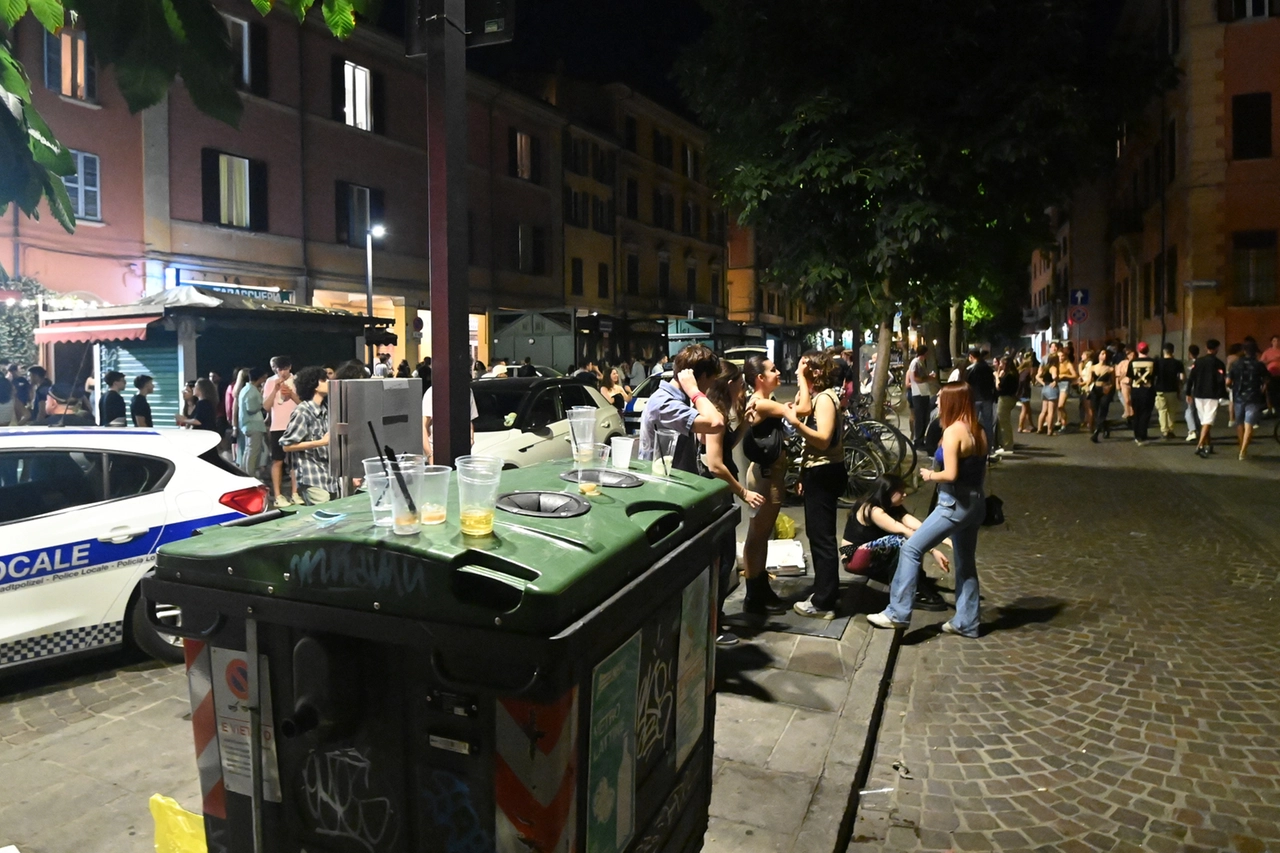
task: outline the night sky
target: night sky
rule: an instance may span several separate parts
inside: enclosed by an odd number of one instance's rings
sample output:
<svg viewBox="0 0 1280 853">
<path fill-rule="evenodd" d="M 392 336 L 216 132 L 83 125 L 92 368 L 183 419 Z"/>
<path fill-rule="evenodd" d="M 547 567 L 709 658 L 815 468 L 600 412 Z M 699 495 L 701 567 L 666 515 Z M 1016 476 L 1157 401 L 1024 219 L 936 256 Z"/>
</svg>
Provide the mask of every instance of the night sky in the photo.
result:
<svg viewBox="0 0 1280 853">
<path fill-rule="evenodd" d="M 554 71 L 560 61 L 567 75 L 592 82 L 624 82 L 671 108 L 683 108 L 671 69 L 684 48 L 696 40 L 707 24 L 707 16 L 695 0 L 509 0 L 516 4 L 516 39 L 510 44 L 468 50 L 468 65 L 475 71 L 499 79 L 512 71 Z M 402 33 L 406 0 L 384 0 L 378 24 L 391 32 Z"/>
</svg>

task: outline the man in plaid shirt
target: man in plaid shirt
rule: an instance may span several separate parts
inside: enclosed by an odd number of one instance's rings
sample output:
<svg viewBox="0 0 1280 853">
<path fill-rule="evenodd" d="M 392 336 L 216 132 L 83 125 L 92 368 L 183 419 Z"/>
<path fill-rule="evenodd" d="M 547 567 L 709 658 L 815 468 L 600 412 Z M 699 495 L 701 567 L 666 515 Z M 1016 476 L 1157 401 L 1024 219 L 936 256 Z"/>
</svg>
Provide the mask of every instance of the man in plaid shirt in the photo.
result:
<svg viewBox="0 0 1280 853">
<path fill-rule="evenodd" d="M 284 451 L 291 454 L 292 467 L 301 493 L 307 504 L 323 503 L 332 499 L 338 490 L 337 479 L 330 473 L 328 419 L 326 405 L 328 382 L 325 370 L 320 367 L 306 367 L 295 375 L 296 394 L 300 401 L 290 417 L 280 443 Z"/>
</svg>

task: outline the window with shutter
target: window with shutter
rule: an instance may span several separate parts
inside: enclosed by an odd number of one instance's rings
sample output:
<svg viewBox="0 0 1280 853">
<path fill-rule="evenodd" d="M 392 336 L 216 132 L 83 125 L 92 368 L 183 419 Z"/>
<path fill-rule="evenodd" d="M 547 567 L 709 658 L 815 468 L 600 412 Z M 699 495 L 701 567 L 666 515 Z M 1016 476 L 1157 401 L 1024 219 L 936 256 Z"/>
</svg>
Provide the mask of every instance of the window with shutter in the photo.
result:
<svg viewBox="0 0 1280 853">
<path fill-rule="evenodd" d="M 609 277 L 609 267 L 607 263 L 599 262 L 597 270 L 597 296 L 602 299 L 606 299 L 610 296 Z"/>
<path fill-rule="evenodd" d="M 584 270 L 582 258 L 573 258 L 571 261 L 571 295 L 578 296 L 583 295 L 583 286 Z"/>
<path fill-rule="evenodd" d="M 1232 96 L 1232 145 L 1233 159 L 1237 160 L 1269 158 L 1272 154 L 1271 137 L 1271 92 L 1262 92 Z"/>
<path fill-rule="evenodd" d="M 689 266 L 686 270 L 686 295 L 689 302 L 694 304 L 697 300 L 697 271 L 695 266 Z"/>
<path fill-rule="evenodd" d="M 218 181 L 219 203 L 218 224 L 242 228 L 250 228 L 250 163 L 248 159 L 227 154 L 218 154 Z"/>
<path fill-rule="evenodd" d="M 534 147 L 532 137 L 527 133 L 511 128 L 509 132 L 509 172 L 511 176 L 531 181 L 534 177 Z"/>
<path fill-rule="evenodd" d="M 546 252 L 546 229 L 535 225 L 532 229 L 532 273 L 536 275 L 543 275 L 547 273 Z"/>
<path fill-rule="evenodd" d="M 658 266 L 658 280 L 657 284 L 659 296 L 664 298 L 669 296 L 670 286 L 670 265 L 668 261 L 662 259 Z"/>
<path fill-rule="evenodd" d="M 100 198 L 99 158 L 95 155 L 73 150 L 68 150 L 77 169 L 74 174 L 62 177 L 71 202 L 73 212 L 77 219 L 94 220 L 101 220 Z"/>
<path fill-rule="evenodd" d="M 333 102 L 334 118 L 352 127 L 370 132 L 374 129 L 373 90 L 373 74 L 368 68 L 334 55 L 332 69 Z"/>
<path fill-rule="evenodd" d="M 261 22 L 254 21 L 249 24 L 248 32 L 249 36 L 249 89 L 252 94 L 262 97 L 269 97 L 269 68 L 268 29 L 267 25 Z"/>
<path fill-rule="evenodd" d="M 626 258 L 626 285 L 628 294 L 633 295 L 638 295 L 640 287 L 640 267 L 638 254 L 628 254 Z"/>
<path fill-rule="evenodd" d="M 1234 282 L 1234 304 L 1242 306 L 1276 305 L 1277 247 L 1277 236 L 1275 231 L 1249 231 L 1233 233 L 1232 267 Z"/>
<path fill-rule="evenodd" d="M 96 101 L 96 71 L 84 31 L 73 28 L 69 23 L 56 34 L 45 32 L 44 37 L 44 74 L 46 87 L 67 97 L 90 102 Z"/>
<path fill-rule="evenodd" d="M 241 89 L 248 89 L 252 79 L 250 56 L 250 48 L 251 40 L 249 30 L 249 22 L 224 13 L 220 13 L 228 32 L 233 60 L 233 77 L 236 86 Z"/>
<path fill-rule="evenodd" d="M 710 290 L 711 304 L 717 308 L 721 303 L 721 278 L 719 272 L 712 272 L 710 278 L 711 289 Z"/>
</svg>

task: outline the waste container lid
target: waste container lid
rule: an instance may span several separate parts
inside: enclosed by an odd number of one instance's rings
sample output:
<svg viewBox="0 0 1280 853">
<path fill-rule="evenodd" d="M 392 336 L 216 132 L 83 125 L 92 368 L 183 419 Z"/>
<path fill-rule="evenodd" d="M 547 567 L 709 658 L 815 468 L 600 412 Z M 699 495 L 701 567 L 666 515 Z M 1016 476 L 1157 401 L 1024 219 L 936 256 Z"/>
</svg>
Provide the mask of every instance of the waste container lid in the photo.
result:
<svg viewBox="0 0 1280 853">
<path fill-rule="evenodd" d="M 179 584 L 251 593 L 449 624 L 496 626 L 515 632 L 551 636 L 576 621 L 662 557 L 734 507 L 725 483 L 681 472 L 662 478 L 634 469 L 639 485 L 584 498 L 559 476 L 567 467 L 561 461 L 502 472 L 500 492 L 553 491 L 590 504 L 586 514 L 537 516 L 496 511 L 493 537 L 472 538 L 461 535 L 456 485 L 451 488 L 447 522 L 406 537 L 373 525 L 369 498 L 362 493 L 323 506 L 346 517 L 323 528 L 312 517 L 317 508 L 305 507 L 284 517 L 245 527 L 206 528 L 197 536 L 163 546 L 156 557 L 156 576 Z"/>
</svg>

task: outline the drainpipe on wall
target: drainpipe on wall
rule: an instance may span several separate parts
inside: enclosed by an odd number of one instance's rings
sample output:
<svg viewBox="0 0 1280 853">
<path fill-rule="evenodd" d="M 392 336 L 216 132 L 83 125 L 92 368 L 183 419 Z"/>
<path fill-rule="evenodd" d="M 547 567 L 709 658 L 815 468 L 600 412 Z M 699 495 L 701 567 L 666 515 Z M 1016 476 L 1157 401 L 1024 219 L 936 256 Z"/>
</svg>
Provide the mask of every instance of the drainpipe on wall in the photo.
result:
<svg viewBox="0 0 1280 853">
<path fill-rule="evenodd" d="M 1167 338 L 1167 297 L 1171 276 L 1176 277 L 1176 270 L 1169 270 L 1167 264 L 1167 204 L 1168 186 L 1167 179 L 1169 164 L 1165 161 L 1168 151 L 1162 156 L 1157 158 L 1163 167 L 1160 177 L 1161 187 L 1161 233 L 1159 263 L 1163 273 L 1160 277 L 1162 291 L 1159 295 L 1161 334 L 1161 355 Z M 1162 91 L 1160 107 L 1161 150 L 1165 149 L 1163 138 L 1166 121 L 1165 98 Z"/>
<path fill-rule="evenodd" d="M 20 213 L 17 205 L 14 203 L 12 211 L 13 224 L 12 229 L 13 257 L 11 271 L 10 275 L 15 278 L 19 277 L 21 273 L 20 263 L 21 259 L 21 254 L 19 241 L 20 231 Z"/>
<path fill-rule="evenodd" d="M 298 166 L 300 183 L 302 274 L 295 286 L 295 299 L 297 304 L 308 305 L 311 300 L 309 253 L 308 248 L 308 221 L 306 171 L 306 130 L 304 80 L 304 61 L 303 26 L 296 27 L 297 59 L 298 130 L 299 134 L 298 149 Z"/>
</svg>

